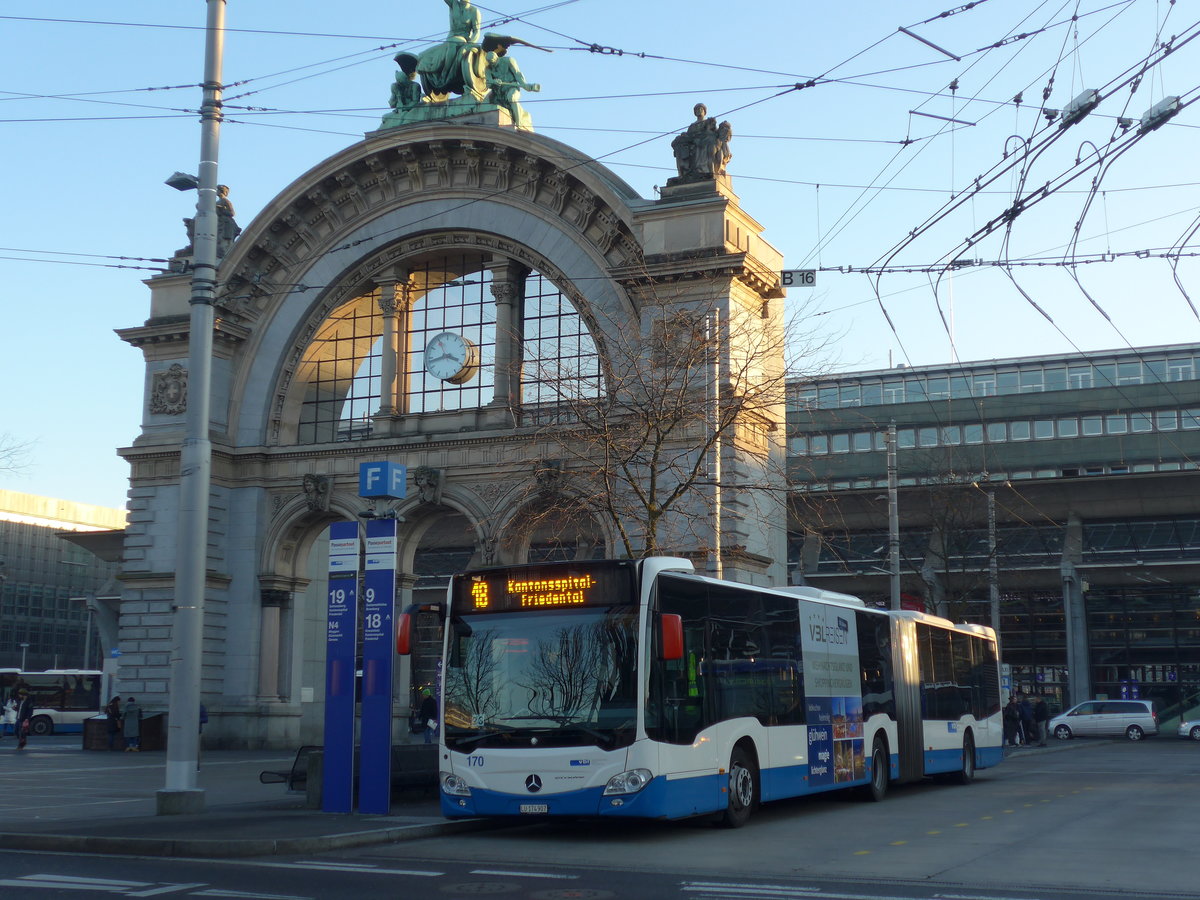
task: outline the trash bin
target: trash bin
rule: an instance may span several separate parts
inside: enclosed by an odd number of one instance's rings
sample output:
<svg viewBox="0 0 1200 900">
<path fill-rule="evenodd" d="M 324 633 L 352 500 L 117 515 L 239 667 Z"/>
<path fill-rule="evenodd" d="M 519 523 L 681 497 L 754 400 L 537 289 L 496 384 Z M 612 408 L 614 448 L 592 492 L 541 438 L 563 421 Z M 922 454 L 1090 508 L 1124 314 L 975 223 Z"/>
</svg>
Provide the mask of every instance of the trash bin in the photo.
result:
<svg viewBox="0 0 1200 900">
<path fill-rule="evenodd" d="M 82 749 L 106 751 L 109 749 L 108 742 L 108 717 L 102 714 L 84 720 L 82 731 Z M 113 745 L 115 750 L 123 750 L 125 745 L 123 737 L 118 733 Z"/>
<path fill-rule="evenodd" d="M 142 751 L 158 751 L 165 750 L 167 746 L 167 727 L 168 713 L 157 713 L 143 716 L 140 727 L 140 747 Z"/>
</svg>

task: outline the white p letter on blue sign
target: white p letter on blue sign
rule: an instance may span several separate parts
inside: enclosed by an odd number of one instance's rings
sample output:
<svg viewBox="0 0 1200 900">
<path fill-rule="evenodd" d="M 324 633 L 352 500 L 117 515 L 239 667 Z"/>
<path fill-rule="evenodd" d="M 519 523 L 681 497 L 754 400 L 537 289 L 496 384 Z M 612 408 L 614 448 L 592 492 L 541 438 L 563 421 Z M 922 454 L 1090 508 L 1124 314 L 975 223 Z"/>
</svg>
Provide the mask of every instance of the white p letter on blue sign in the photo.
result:
<svg viewBox="0 0 1200 900">
<path fill-rule="evenodd" d="M 359 497 L 381 497 L 395 499 L 403 499 L 406 495 L 406 484 L 407 470 L 405 465 L 384 461 L 380 462 L 360 463 Z"/>
</svg>

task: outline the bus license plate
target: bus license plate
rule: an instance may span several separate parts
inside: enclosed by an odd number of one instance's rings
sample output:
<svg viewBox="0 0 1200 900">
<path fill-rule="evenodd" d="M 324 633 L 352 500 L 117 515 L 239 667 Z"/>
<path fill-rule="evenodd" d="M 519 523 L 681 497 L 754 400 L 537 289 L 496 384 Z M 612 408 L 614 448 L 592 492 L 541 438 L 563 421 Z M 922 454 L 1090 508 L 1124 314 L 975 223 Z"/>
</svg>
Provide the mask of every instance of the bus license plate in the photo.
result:
<svg viewBox="0 0 1200 900">
<path fill-rule="evenodd" d="M 521 804 L 519 808 L 520 814 L 544 814 L 548 813 L 548 804 Z"/>
</svg>

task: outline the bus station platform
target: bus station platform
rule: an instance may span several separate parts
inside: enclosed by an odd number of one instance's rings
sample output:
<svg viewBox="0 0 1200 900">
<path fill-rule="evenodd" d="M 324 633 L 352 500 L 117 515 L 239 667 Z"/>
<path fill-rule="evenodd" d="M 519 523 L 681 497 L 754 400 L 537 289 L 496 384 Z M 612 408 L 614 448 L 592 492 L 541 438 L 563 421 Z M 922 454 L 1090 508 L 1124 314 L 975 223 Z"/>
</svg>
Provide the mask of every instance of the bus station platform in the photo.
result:
<svg viewBox="0 0 1200 900">
<path fill-rule="evenodd" d="M 305 793 L 289 792 L 283 784 L 260 784 L 260 772 L 290 767 L 295 756 L 281 751 L 204 751 L 196 784 L 205 792 L 203 812 L 183 815 L 157 815 L 157 792 L 165 787 L 166 752 L 145 751 L 136 753 L 82 750 L 80 735 L 31 736 L 25 750 L 18 751 L 11 735 L 0 739 L 0 848 L 103 854 L 221 858 L 312 853 L 329 849 L 388 843 L 496 826 L 499 822 L 480 820 L 447 820 L 441 815 L 437 792 L 430 787 L 395 791 L 389 815 L 331 814 L 307 807 Z"/>
<path fill-rule="evenodd" d="M 204 751 L 197 784 L 205 793 L 205 811 L 186 815 L 157 815 L 157 792 L 165 786 L 165 752 L 132 753 L 82 750 L 79 735 L 56 735 L 30 739 L 26 750 L 16 751 L 16 741 L 7 736 L 0 740 L 0 848 L 96 854 L 224 858 L 315 853 L 330 849 L 383 844 L 506 825 L 502 820 L 447 820 L 441 816 L 438 796 L 431 787 L 394 792 L 389 815 L 331 814 L 307 807 L 305 794 L 287 791 L 283 784 L 260 784 L 259 772 L 291 766 L 294 756 L 280 751 Z M 1053 742 L 1047 747 L 1007 749 L 1005 765 L 1019 764 L 1019 759 L 1067 749 L 1078 742 Z"/>
</svg>

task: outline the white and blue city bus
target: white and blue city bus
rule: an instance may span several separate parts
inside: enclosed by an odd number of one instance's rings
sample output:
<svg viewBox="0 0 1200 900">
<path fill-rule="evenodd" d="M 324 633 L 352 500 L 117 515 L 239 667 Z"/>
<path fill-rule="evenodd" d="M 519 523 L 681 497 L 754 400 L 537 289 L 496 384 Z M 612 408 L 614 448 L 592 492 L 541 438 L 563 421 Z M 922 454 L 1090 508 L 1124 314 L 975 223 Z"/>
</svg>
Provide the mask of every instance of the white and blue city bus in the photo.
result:
<svg viewBox="0 0 1200 900">
<path fill-rule="evenodd" d="M 868 799 L 882 800 L 890 784 L 941 774 L 966 782 L 1002 758 L 999 674 L 994 632 L 980 625 L 960 625 L 918 612 L 876 610 L 850 596 L 801 587 L 778 589 L 753 587 L 697 575 L 689 561 L 673 557 L 494 567 L 455 575 L 449 589 L 441 689 L 441 806 L 446 816 L 617 816 L 674 819 L 716 813 L 727 826 L 742 825 L 760 802 L 853 787 Z"/>
<path fill-rule="evenodd" d="M 17 669 L 0 669 L 0 705 L 19 697 L 19 691 L 25 689 L 32 700 L 34 709 L 30 724 L 31 734 L 46 735 L 54 733 L 81 733 L 85 719 L 99 715 L 101 711 L 102 683 L 105 677 L 99 670 L 57 669 L 40 672 L 28 672 Z"/>
</svg>

